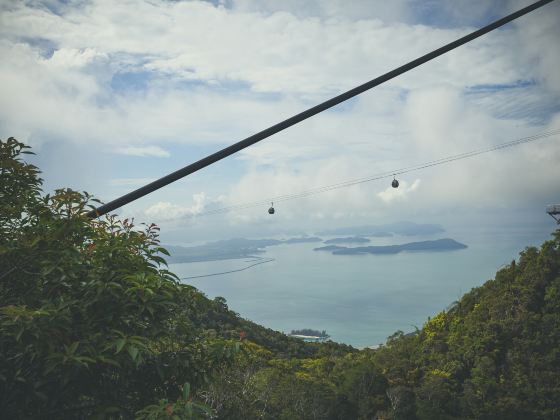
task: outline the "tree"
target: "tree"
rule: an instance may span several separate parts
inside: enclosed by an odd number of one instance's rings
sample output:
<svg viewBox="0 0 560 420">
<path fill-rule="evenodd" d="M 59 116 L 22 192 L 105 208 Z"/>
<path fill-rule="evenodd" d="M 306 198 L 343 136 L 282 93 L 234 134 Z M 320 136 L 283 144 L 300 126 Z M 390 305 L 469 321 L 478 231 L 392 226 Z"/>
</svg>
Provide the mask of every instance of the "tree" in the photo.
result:
<svg viewBox="0 0 560 420">
<path fill-rule="evenodd" d="M 22 156 L 30 151 L 21 143 L 12 138 L 0 143 L 0 412 L 7 418 L 81 418 L 95 415 L 131 418 L 138 412 L 140 416 L 153 418 L 174 411 L 186 418 L 205 415 L 205 406 L 190 401 L 190 391 L 206 383 L 215 369 L 232 360 L 239 344 L 226 340 L 205 338 L 191 321 L 191 315 L 200 311 L 209 301 L 192 287 L 180 284 L 175 276 L 167 270 L 163 256 L 168 252 L 159 246 L 157 225 L 135 225 L 133 221 L 110 216 L 100 220 L 91 220 L 84 215 L 94 201 L 88 194 L 65 189 L 43 196 L 38 168 L 25 162 Z"/>
</svg>

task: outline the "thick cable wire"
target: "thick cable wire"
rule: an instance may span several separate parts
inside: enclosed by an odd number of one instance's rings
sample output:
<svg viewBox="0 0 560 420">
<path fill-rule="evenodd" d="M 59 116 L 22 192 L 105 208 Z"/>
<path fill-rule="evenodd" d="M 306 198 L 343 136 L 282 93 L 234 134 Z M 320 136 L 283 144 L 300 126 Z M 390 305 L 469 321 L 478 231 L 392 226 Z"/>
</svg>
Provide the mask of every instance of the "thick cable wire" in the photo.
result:
<svg viewBox="0 0 560 420">
<path fill-rule="evenodd" d="M 360 184 L 388 178 L 460 160 L 473 157 L 492 152 L 525 144 L 541 139 L 553 136 L 560 134 L 560 129 L 556 129 L 526 137 L 487 147 L 450 156 L 445 157 L 419 164 L 390 171 L 383 172 L 365 177 L 344 181 L 290 194 L 280 195 L 256 201 L 236 204 L 206 211 L 192 216 L 194 217 L 220 214 L 236 210 L 241 210 L 254 207 L 267 205 L 271 202 L 277 203 L 297 199 L 304 198 L 330 191 Z"/>
<path fill-rule="evenodd" d="M 413 60 L 378 77 L 310 108 L 223 149 L 152 182 L 99 207 L 88 212 L 87 217 L 96 218 L 138 199 L 182 178 L 198 171 L 204 168 L 286 129 L 388 81 L 488 33 L 518 18 L 534 11 L 550 3 L 555 0 L 540 0 L 493 22 L 477 30 Z"/>
</svg>

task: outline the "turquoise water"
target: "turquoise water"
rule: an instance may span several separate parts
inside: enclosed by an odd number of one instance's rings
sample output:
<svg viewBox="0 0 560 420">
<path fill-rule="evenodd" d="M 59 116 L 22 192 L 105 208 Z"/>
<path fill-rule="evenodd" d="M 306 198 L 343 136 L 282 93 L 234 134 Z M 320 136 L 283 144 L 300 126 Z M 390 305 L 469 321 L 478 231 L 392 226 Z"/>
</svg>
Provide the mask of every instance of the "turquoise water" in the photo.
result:
<svg viewBox="0 0 560 420">
<path fill-rule="evenodd" d="M 490 279 L 501 266 L 510 262 L 527 244 L 537 245 L 549 237 L 548 233 L 516 232 L 518 233 L 458 231 L 435 237 L 418 238 L 372 238 L 372 245 L 409 242 L 442 237 L 450 237 L 468 245 L 469 249 L 434 253 L 403 253 L 395 255 L 333 255 L 329 253 L 312 251 L 321 243 L 293 244 L 270 247 L 260 256 L 274 260 L 243 271 L 223 275 L 186 280 L 210 297 L 221 296 L 227 299 L 229 307 L 244 317 L 271 328 L 287 332 L 293 329 L 308 328 L 327 331 L 333 340 L 361 347 L 376 345 L 385 342 L 386 338 L 397 330 L 409 332 L 462 296 L 466 292 Z M 239 269 L 252 263 L 245 259 L 170 265 L 171 270 L 180 276 L 196 276 Z"/>
</svg>

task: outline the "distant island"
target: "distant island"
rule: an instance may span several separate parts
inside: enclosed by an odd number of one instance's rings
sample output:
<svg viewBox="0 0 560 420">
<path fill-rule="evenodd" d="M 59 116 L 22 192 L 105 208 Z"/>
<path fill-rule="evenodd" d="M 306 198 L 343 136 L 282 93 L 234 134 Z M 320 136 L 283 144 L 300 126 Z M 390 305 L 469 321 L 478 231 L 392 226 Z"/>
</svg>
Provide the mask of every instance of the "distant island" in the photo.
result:
<svg viewBox="0 0 560 420">
<path fill-rule="evenodd" d="M 350 243 L 369 243 L 370 239 L 365 238 L 357 236 L 356 236 L 351 237 L 335 238 L 324 241 L 325 244 L 331 244 Z"/>
<path fill-rule="evenodd" d="M 395 235 L 410 236 L 414 236 L 434 234 L 445 232 L 442 226 L 438 224 L 419 224 L 412 222 L 404 221 L 382 225 L 371 225 L 348 227 L 339 228 L 322 231 L 316 234 L 320 236 L 328 236 L 349 235 L 375 237 L 390 237 Z"/>
<path fill-rule="evenodd" d="M 264 252 L 264 248 L 284 244 L 311 243 L 322 242 L 322 239 L 318 237 L 303 236 L 281 240 L 275 239 L 253 239 L 239 238 L 210 242 L 202 245 L 189 247 L 169 245 L 163 246 L 170 252 L 169 263 L 184 263 L 246 258 L 250 258 Z"/>
<path fill-rule="evenodd" d="M 399 245 L 376 246 L 358 247 L 347 247 L 330 245 L 323 247 L 315 248 L 314 251 L 329 251 L 334 255 L 348 255 L 371 254 L 395 254 L 406 251 L 414 252 L 425 251 L 431 252 L 457 250 L 467 248 L 467 245 L 458 242 L 452 239 L 447 238 L 435 240 L 407 243 Z"/>
</svg>

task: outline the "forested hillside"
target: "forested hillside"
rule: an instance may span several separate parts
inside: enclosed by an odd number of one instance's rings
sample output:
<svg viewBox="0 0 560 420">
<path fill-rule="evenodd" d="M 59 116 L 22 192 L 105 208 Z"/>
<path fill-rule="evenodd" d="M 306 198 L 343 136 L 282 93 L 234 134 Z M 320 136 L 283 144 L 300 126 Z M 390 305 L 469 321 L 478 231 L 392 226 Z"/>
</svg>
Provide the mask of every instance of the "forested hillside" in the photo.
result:
<svg viewBox="0 0 560 420">
<path fill-rule="evenodd" d="M 444 419 L 555 419 L 560 417 L 560 232 L 556 231 L 553 240 L 544 243 L 540 249 L 528 248 L 522 252 L 519 259 L 497 273 L 496 278 L 466 294 L 447 311 L 436 315 L 414 334 L 395 333 L 380 349 L 349 353 L 341 357 L 330 356 L 301 360 L 258 362 L 240 371 L 235 365 L 222 376 L 238 386 L 237 391 L 228 390 L 229 397 L 223 402 L 217 399 L 227 393 L 214 382 L 215 397 L 209 399 L 225 418 L 281 418 Z"/>
<path fill-rule="evenodd" d="M 559 419 L 560 415 L 560 231 L 540 248 L 528 248 L 492 280 L 466 294 L 447 311 L 436 315 L 414 334 L 395 333 L 380 349 L 360 351 L 337 343 L 305 343 L 238 317 L 221 297 L 211 300 L 190 286 L 182 284 L 165 266 L 166 250 L 159 246 L 157 226 L 111 217 L 92 221 L 83 215 L 94 203 L 89 195 L 66 189 L 44 196 L 38 168 L 24 161 L 25 146 L 13 139 L 0 142 L 0 412 L 3 418 L 80 418 L 363 419 Z"/>
<path fill-rule="evenodd" d="M 540 249 L 528 248 L 520 254 L 520 258 L 498 272 L 494 279 L 466 294 L 447 311 L 436 315 L 425 324 L 423 329 L 413 336 L 394 335 L 374 356 L 375 362 L 382 370 L 392 388 L 390 393 L 392 408 L 397 411 L 414 412 L 420 418 L 528 419 L 539 418 L 555 419 L 560 417 L 560 231 L 555 231 L 553 240 L 544 243 Z"/>
</svg>

